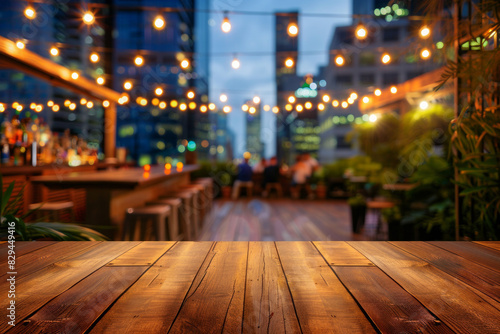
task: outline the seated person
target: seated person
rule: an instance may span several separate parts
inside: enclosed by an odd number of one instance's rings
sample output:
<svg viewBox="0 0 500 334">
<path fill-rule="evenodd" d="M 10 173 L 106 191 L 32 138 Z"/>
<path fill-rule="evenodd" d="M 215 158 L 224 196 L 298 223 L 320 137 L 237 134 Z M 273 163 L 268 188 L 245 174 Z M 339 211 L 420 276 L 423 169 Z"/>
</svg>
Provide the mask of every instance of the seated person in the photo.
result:
<svg viewBox="0 0 500 334">
<path fill-rule="evenodd" d="M 278 193 L 278 197 L 282 195 L 282 191 L 281 186 L 279 182 L 280 174 L 280 169 L 278 165 L 277 159 L 275 156 L 270 159 L 269 165 L 264 169 L 263 176 L 263 186 L 264 190 L 263 195 L 266 198 L 271 188 L 275 188 Z"/>
<path fill-rule="evenodd" d="M 309 197 L 313 195 L 310 186 L 307 181 L 311 174 L 311 168 L 309 164 L 305 161 L 303 155 L 298 155 L 296 159 L 296 163 L 292 166 L 290 170 L 292 173 L 292 184 L 293 194 L 295 198 L 299 198 L 301 189 L 305 187 Z"/>
<path fill-rule="evenodd" d="M 247 189 L 247 196 L 251 197 L 252 193 L 252 189 L 253 185 L 252 178 L 252 169 L 248 163 L 249 158 L 244 158 L 244 161 L 238 165 L 238 173 L 236 179 L 234 183 L 233 188 L 232 198 L 237 199 L 240 191 L 240 187 L 245 186 Z"/>
</svg>

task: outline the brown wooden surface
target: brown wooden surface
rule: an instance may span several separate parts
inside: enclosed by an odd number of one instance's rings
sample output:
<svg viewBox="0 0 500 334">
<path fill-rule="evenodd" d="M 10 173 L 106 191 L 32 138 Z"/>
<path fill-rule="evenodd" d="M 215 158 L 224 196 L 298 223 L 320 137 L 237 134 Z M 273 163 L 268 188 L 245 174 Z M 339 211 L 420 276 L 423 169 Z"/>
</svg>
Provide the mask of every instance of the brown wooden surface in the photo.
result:
<svg viewBox="0 0 500 334">
<path fill-rule="evenodd" d="M 16 327 L 11 327 L 5 321 L 0 324 L 0 332 L 21 333 L 284 333 L 500 333 L 500 306 L 497 289 L 499 272 L 492 267 L 500 257 L 494 242 L 486 246 L 469 242 L 326 242 L 20 242 L 16 242 L 18 273 L 16 277 Z M 9 301 L 4 297 L 0 302 L 0 308 L 5 310 Z M 7 282 L 3 279 L 0 284 L 1 291 L 7 291 Z M 0 244 L 0 250 L 5 254 L 7 244 Z"/>
</svg>

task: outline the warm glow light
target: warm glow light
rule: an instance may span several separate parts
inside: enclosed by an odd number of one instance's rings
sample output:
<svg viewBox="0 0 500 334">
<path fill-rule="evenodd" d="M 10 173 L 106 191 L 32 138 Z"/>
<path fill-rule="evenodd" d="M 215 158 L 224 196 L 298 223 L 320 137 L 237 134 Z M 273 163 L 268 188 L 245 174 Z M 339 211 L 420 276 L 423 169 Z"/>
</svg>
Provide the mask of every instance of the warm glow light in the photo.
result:
<svg viewBox="0 0 500 334">
<path fill-rule="evenodd" d="M 167 107 L 167 103 L 165 101 L 161 101 L 159 104 L 159 108 L 161 109 L 165 109 Z"/>
<path fill-rule="evenodd" d="M 129 100 L 129 99 L 128 95 L 123 95 L 119 98 L 118 103 L 122 105 L 128 102 Z"/>
<path fill-rule="evenodd" d="M 42 105 L 38 105 L 35 107 L 35 111 L 37 112 L 41 112 L 43 108 L 43 106 Z"/>
<path fill-rule="evenodd" d="M 51 52 L 49 53 L 53 56 L 57 56 L 59 54 L 59 50 L 55 47 L 52 47 L 49 52 Z"/>
<path fill-rule="evenodd" d="M 268 111 L 271 109 L 269 105 L 264 105 L 263 108 L 263 110 L 267 112 Z"/>
<path fill-rule="evenodd" d="M 338 107 L 339 105 L 339 101 L 337 100 L 333 100 L 332 103 L 333 108 L 334 107 Z"/>
<path fill-rule="evenodd" d="M 380 89 L 376 89 L 374 92 L 374 93 L 376 96 L 380 96 L 381 94 L 381 90 Z"/>
<path fill-rule="evenodd" d="M 37 105 L 33 102 L 30 104 L 30 109 L 34 110 L 35 109 Z"/>
<path fill-rule="evenodd" d="M 428 26 L 424 26 L 420 29 L 419 33 L 422 38 L 428 38 L 430 35 L 431 31 L 429 27 Z"/>
<path fill-rule="evenodd" d="M 247 104 L 243 104 L 242 106 L 242 110 L 246 112 L 247 111 L 249 110 L 249 106 Z"/>
<path fill-rule="evenodd" d="M 53 112 L 58 112 L 60 109 L 59 105 L 53 105 L 52 108 Z"/>
<path fill-rule="evenodd" d="M 88 101 L 86 105 L 87 107 L 87 108 L 91 109 L 94 105 L 92 101 Z"/>
<path fill-rule="evenodd" d="M 306 102 L 304 106 L 305 106 L 306 109 L 311 109 L 312 107 L 312 103 L 308 101 L 309 102 Z"/>
<path fill-rule="evenodd" d="M 190 102 L 188 106 L 189 106 L 189 109 L 194 110 L 196 107 L 196 103 L 194 102 Z"/>
<path fill-rule="evenodd" d="M 18 42 L 17 40 L 16 45 L 19 49 L 23 49 L 25 48 L 25 44 L 23 42 L 19 41 Z"/>
<path fill-rule="evenodd" d="M 78 79 L 79 75 L 77 72 L 73 72 L 71 75 L 71 78 L 75 80 Z"/>
<path fill-rule="evenodd" d="M 296 111 L 298 112 L 302 112 L 303 110 L 303 106 L 301 104 L 297 104 L 296 107 Z"/>
<path fill-rule="evenodd" d="M 353 100 L 350 96 L 347 100 L 347 101 L 349 104 L 353 104 L 354 102 L 354 98 Z"/>
<path fill-rule="evenodd" d="M 71 101 L 69 100 L 65 100 L 64 102 L 64 106 L 67 107 L 71 104 Z"/>
<path fill-rule="evenodd" d="M 375 114 L 371 114 L 369 117 L 369 121 L 373 123 L 374 122 L 376 122 L 378 118 Z"/>
<path fill-rule="evenodd" d="M 390 89 L 390 92 L 393 94 L 397 93 L 397 87 L 396 86 L 392 86 Z"/>
<path fill-rule="evenodd" d="M 200 107 L 200 111 L 203 113 L 207 112 L 207 106 L 205 105 L 201 105 Z"/>
<path fill-rule="evenodd" d="M 187 109 L 187 105 L 185 103 L 181 103 L 179 106 L 179 108 L 181 111 L 185 111 Z"/>
<path fill-rule="evenodd" d="M 366 104 L 367 103 L 369 102 L 369 97 L 365 96 L 364 98 L 363 96 L 362 102 Z"/>
<path fill-rule="evenodd" d="M 272 108 L 272 112 L 276 114 L 279 112 L 279 107 L 275 106 Z"/>
<path fill-rule="evenodd" d="M 160 30 L 164 28 L 165 26 L 165 22 L 164 18 L 160 15 L 157 15 L 154 20 L 153 25 L 155 29 Z"/>
<path fill-rule="evenodd" d="M 240 61 L 236 58 L 235 57 L 232 61 L 231 65 L 233 69 L 237 69 L 240 68 Z"/>
<path fill-rule="evenodd" d="M 289 95 L 288 102 L 290 103 L 294 103 L 296 100 L 294 96 L 292 94 L 290 97 Z"/>
<path fill-rule="evenodd" d="M 338 55 L 339 56 L 335 57 L 335 62 L 337 66 L 343 66 L 345 62 L 344 58 L 342 57 L 344 56 Z"/>
<path fill-rule="evenodd" d="M 54 104 L 55 103 L 51 100 L 50 99 L 47 103 L 48 108 L 49 107 L 52 107 Z"/>
<path fill-rule="evenodd" d="M 176 167 L 178 170 L 182 170 L 184 165 L 183 164 L 182 162 L 178 162 L 176 165 Z"/>
<path fill-rule="evenodd" d="M 21 105 L 17 105 L 17 107 L 15 109 L 20 112 L 21 111 L 23 110 L 23 106 Z"/>
<path fill-rule="evenodd" d="M 391 58 L 389 54 L 385 53 L 386 54 L 383 54 L 381 59 L 382 63 L 387 64 L 391 61 Z"/>
<path fill-rule="evenodd" d="M 213 110 L 212 111 L 216 109 L 216 107 L 214 103 L 210 103 L 208 106 L 209 110 Z"/>
<path fill-rule="evenodd" d="M 221 94 L 219 98 L 220 101 L 224 103 L 225 102 L 229 99 L 228 98 L 226 94 Z"/>
<path fill-rule="evenodd" d="M 424 110 L 428 109 L 429 105 L 430 104 L 426 101 L 421 101 L 419 105 L 420 109 Z"/>
<path fill-rule="evenodd" d="M 323 102 L 328 103 L 330 100 L 330 96 L 326 94 L 322 97 Z"/>
<path fill-rule="evenodd" d="M 158 96 L 161 96 L 163 93 L 163 89 L 161 87 L 157 87 L 155 90 L 155 94 Z"/>
<path fill-rule="evenodd" d="M 12 108 L 16 109 L 17 107 L 18 105 L 19 107 L 19 103 L 18 102 L 14 102 L 12 105 Z"/>
<path fill-rule="evenodd" d="M 189 99 L 193 99 L 195 97 L 195 93 L 193 91 L 189 91 L 187 92 L 187 96 Z"/>
<path fill-rule="evenodd" d="M 165 169 L 169 170 L 170 168 L 171 170 L 172 166 L 170 163 L 166 163 L 165 165 Z"/>
<path fill-rule="evenodd" d="M 102 106 L 106 108 L 110 106 L 110 102 L 108 100 L 104 100 L 102 103 Z"/>
<path fill-rule="evenodd" d="M 141 98 L 139 102 L 140 105 L 142 106 L 146 106 L 148 102 L 147 99 L 143 98 Z"/>
<path fill-rule="evenodd" d="M 0 104 L 0 113 L 3 113 L 5 110 L 5 106 L 2 104 Z"/>
<path fill-rule="evenodd" d="M 231 24 L 228 18 L 226 17 L 224 17 L 224 18 L 221 25 L 221 29 L 224 33 L 228 33 L 231 29 Z"/>
<path fill-rule="evenodd" d="M 229 106 L 224 106 L 223 108 L 223 112 L 226 113 L 232 112 L 231 111 L 231 107 Z"/>
<path fill-rule="evenodd" d="M 357 93 L 354 92 L 350 94 L 350 98 L 353 98 L 351 99 L 356 100 L 358 97 Z"/>
<path fill-rule="evenodd" d="M 289 35 L 293 37 L 297 36 L 297 35 L 299 31 L 298 27 L 296 23 L 293 22 L 288 25 L 288 29 L 287 30 Z"/>
<path fill-rule="evenodd" d="M 253 97 L 253 101 L 255 104 L 259 104 L 261 101 L 260 97 L 259 96 L 255 96 Z"/>
<path fill-rule="evenodd" d="M 144 61 L 143 57 L 139 56 L 136 56 L 134 60 L 135 65 L 138 66 L 142 66 L 144 62 Z"/>
<path fill-rule="evenodd" d="M 144 171 L 149 172 L 151 170 L 151 166 L 148 164 L 147 164 L 143 166 L 144 170 Z"/>
<path fill-rule="evenodd" d="M 102 77 L 98 77 L 96 80 L 97 84 L 102 85 L 105 83 L 105 79 Z"/>
<path fill-rule="evenodd" d="M 318 110 L 323 111 L 325 109 L 325 105 L 321 103 L 319 103 L 318 106 Z"/>
<path fill-rule="evenodd" d="M 420 54 L 421 58 L 423 59 L 427 59 L 431 56 L 431 52 L 427 49 L 423 49 Z"/>
<path fill-rule="evenodd" d="M 361 40 L 366 38 L 367 36 L 367 30 L 362 24 L 358 25 L 355 31 L 355 34 L 357 38 Z"/>
<path fill-rule="evenodd" d="M 88 101 L 84 98 L 83 97 L 80 101 L 81 106 L 82 105 L 85 105 L 87 102 Z"/>
<path fill-rule="evenodd" d="M 152 101 L 152 105 L 157 106 L 158 106 L 158 105 L 160 102 L 158 98 L 153 98 Z"/>
<path fill-rule="evenodd" d="M 251 114 L 255 114 L 256 112 L 256 108 L 254 107 L 250 107 L 249 110 L 250 115 Z"/>
<path fill-rule="evenodd" d="M 124 86 L 123 86 L 125 90 L 129 90 L 132 89 L 133 86 L 131 82 L 129 81 L 125 81 L 124 84 Z"/>
<path fill-rule="evenodd" d="M 93 23 L 95 19 L 93 14 L 90 12 L 86 12 L 85 14 L 84 12 L 83 19 L 84 23 L 88 24 L 92 24 Z"/>
<path fill-rule="evenodd" d="M 290 104 L 286 104 L 285 106 L 285 110 L 287 111 L 291 111 L 293 108 L 294 107 Z"/>
<path fill-rule="evenodd" d="M 29 6 L 25 9 L 24 13 L 25 17 L 29 19 L 34 19 L 36 16 L 36 11 L 32 8 L 34 7 Z"/>
<path fill-rule="evenodd" d="M 285 61 L 285 66 L 289 68 L 293 67 L 294 65 L 294 60 L 291 58 L 287 58 Z"/>
<path fill-rule="evenodd" d="M 178 102 L 176 100 L 172 100 L 170 103 L 170 105 L 172 108 L 176 108 L 178 106 Z"/>
<path fill-rule="evenodd" d="M 69 106 L 70 111 L 71 110 L 75 110 L 76 108 L 76 104 L 75 103 L 71 103 Z"/>
<path fill-rule="evenodd" d="M 186 69 L 190 66 L 190 62 L 187 59 L 183 59 L 180 64 L 181 68 Z"/>
<path fill-rule="evenodd" d="M 99 60 L 99 55 L 96 53 L 92 53 L 90 56 L 90 61 L 94 63 L 98 62 Z"/>
<path fill-rule="evenodd" d="M 342 108 L 346 109 L 348 106 L 349 105 L 347 101 L 342 101 L 341 105 L 342 107 Z"/>
</svg>

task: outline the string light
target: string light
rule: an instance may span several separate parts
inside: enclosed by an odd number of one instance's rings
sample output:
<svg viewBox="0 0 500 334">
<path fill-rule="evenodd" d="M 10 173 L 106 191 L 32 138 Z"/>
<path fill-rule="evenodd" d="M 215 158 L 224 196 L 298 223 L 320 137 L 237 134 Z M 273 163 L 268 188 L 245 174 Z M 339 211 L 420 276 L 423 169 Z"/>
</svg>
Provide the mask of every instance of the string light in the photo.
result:
<svg viewBox="0 0 500 334">
<path fill-rule="evenodd" d="M 351 97 L 354 101 L 355 100 L 359 97 L 358 96 L 356 92 L 352 92 L 350 95 L 350 99 Z"/>
<path fill-rule="evenodd" d="M 297 24 L 295 22 L 291 22 L 288 26 L 287 30 L 289 35 L 289 36 L 293 37 L 297 36 L 297 35 L 299 31 Z"/>
<path fill-rule="evenodd" d="M 96 80 L 97 84 L 102 85 L 105 83 L 105 79 L 102 77 L 98 77 Z"/>
<path fill-rule="evenodd" d="M 306 109 L 311 109 L 312 107 L 312 103 L 308 101 L 309 102 L 306 102 L 304 106 L 305 106 Z"/>
<path fill-rule="evenodd" d="M 190 66 L 190 62 L 187 59 L 183 59 L 180 64 L 181 68 L 186 69 Z"/>
<path fill-rule="evenodd" d="M 226 105 L 226 106 L 223 107 L 223 111 L 224 113 L 228 113 L 231 112 L 232 108 L 231 107 Z"/>
<path fill-rule="evenodd" d="M 419 105 L 420 109 L 424 110 L 428 109 L 429 105 L 430 104 L 426 101 L 421 101 Z"/>
<path fill-rule="evenodd" d="M 159 108 L 163 110 L 164 109 L 167 107 L 167 103 L 165 101 L 161 101 L 159 104 Z"/>
<path fill-rule="evenodd" d="M 255 96 L 253 97 L 253 101 L 255 104 L 259 104 L 261 101 L 260 97 L 259 96 Z"/>
<path fill-rule="evenodd" d="M 380 89 L 376 89 L 374 92 L 374 93 L 376 96 L 380 96 L 381 94 L 381 90 Z"/>
<path fill-rule="evenodd" d="M 65 108 L 66 107 L 70 107 L 68 106 L 72 103 L 71 102 L 70 100 L 65 100 L 64 103 Z"/>
<path fill-rule="evenodd" d="M 267 112 L 268 111 L 271 109 L 269 105 L 264 105 L 263 108 L 263 110 Z"/>
<path fill-rule="evenodd" d="M 337 107 L 339 106 L 339 101 L 337 100 L 333 100 L 332 102 L 332 106 L 336 108 Z"/>
<path fill-rule="evenodd" d="M 96 53 L 92 53 L 90 56 L 90 61 L 94 63 L 98 62 L 99 60 L 99 55 Z"/>
<path fill-rule="evenodd" d="M 272 112 L 275 114 L 277 114 L 279 111 L 279 107 L 275 106 L 272 108 Z"/>
<path fill-rule="evenodd" d="M 179 106 L 179 108 L 181 111 L 185 111 L 187 109 L 187 105 L 185 103 L 181 103 Z"/>
<path fill-rule="evenodd" d="M 210 103 L 208 106 L 209 110 L 213 110 L 212 111 L 216 109 L 216 105 L 214 103 Z"/>
<path fill-rule="evenodd" d="M 285 61 L 285 66 L 289 68 L 293 67 L 294 65 L 294 61 L 293 59 L 289 57 L 289 59 L 288 57 Z"/>
<path fill-rule="evenodd" d="M 249 110 L 250 115 L 251 114 L 255 114 L 256 112 L 256 108 L 254 107 L 250 107 Z"/>
<path fill-rule="evenodd" d="M 110 102 L 108 100 L 104 100 L 102 103 L 103 107 L 107 108 L 108 107 L 110 106 Z"/>
<path fill-rule="evenodd" d="M 240 67 L 240 61 L 235 57 L 232 61 L 231 65 L 233 69 L 239 69 Z"/>
<path fill-rule="evenodd" d="M 243 104 L 242 107 L 242 111 L 246 112 L 247 111 L 249 110 L 249 106 L 247 104 Z"/>
<path fill-rule="evenodd" d="M 142 66 L 144 62 L 144 59 L 140 56 L 136 56 L 134 60 L 135 65 L 138 66 Z"/>
<path fill-rule="evenodd" d="M 381 59 L 383 64 L 388 64 L 391 60 L 391 58 L 389 54 L 385 53 L 386 54 L 383 54 Z"/>
<path fill-rule="evenodd" d="M 163 89 L 161 87 L 157 87 L 155 90 L 155 94 L 158 96 L 161 96 L 163 93 Z"/>
<path fill-rule="evenodd" d="M 59 51 L 56 47 L 52 47 L 49 51 L 49 53 L 53 56 L 58 56 L 59 52 Z"/>
<path fill-rule="evenodd" d="M 160 30 L 162 30 L 165 26 L 165 22 L 164 18 L 160 15 L 159 15 L 155 17 L 153 25 L 155 29 Z"/>
<path fill-rule="evenodd" d="M 367 36 L 367 29 L 361 24 L 360 24 L 356 27 L 355 34 L 357 39 L 362 40 L 366 38 Z"/>
<path fill-rule="evenodd" d="M 222 22 L 221 26 L 221 30 L 225 33 L 226 33 L 230 32 L 231 28 L 231 24 L 227 16 L 225 16 Z"/>
<path fill-rule="evenodd" d="M 25 17 L 31 20 L 35 18 L 36 16 L 36 12 L 33 7 L 29 6 L 25 9 L 24 13 Z"/>
<path fill-rule="evenodd" d="M 17 48 L 22 49 L 26 48 L 25 47 L 25 44 L 21 41 L 17 41 L 16 44 Z"/>
<path fill-rule="evenodd" d="M 23 106 L 21 105 L 17 105 L 15 109 L 20 112 L 21 111 L 23 110 Z"/>
<path fill-rule="evenodd" d="M 153 98 L 152 101 L 152 105 L 154 106 L 158 106 L 158 105 L 160 102 L 161 101 L 157 98 Z"/>
<path fill-rule="evenodd" d="M 40 112 L 43 110 L 43 106 L 41 105 L 37 105 L 35 108 L 35 112 L 39 113 Z"/>
<path fill-rule="evenodd" d="M 341 105 L 342 107 L 342 108 L 346 109 L 348 106 L 349 105 L 347 101 L 342 101 Z"/>
<path fill-rule="evenodd" d="M 325 105 L 323 103 L 319 103 L 318 105 L 318 109 L 321 111 L 325 110 Z"/>
<path fill-rule="evenodd" d="M 83 97 L 80 101 L 81 106 L 82 105 L 85 105 L 87 102 L 88 101 L 84 98 Z"/>
<path fill-rule="evenodd" d="M 373 123 L 377 121 L 378 118 L 377 115 L 373 114 L 372 113 L 369 117 L 369 121 Z"/>
<path fill-rule="evenodd" d="M 55 103 L 51 100 L 50 99 L 47 103 L 48 108 L 49 107 L 52 107 L 54 104 Z"/>
<path fill-rule="evenodd" d="M 189 106 L 189 109 L 194 110 L 196 107 L 196 103 L 194 102 L 190 102 L 188 106 Z"/>
<path fill-rule="evenodd" d="M 290 103 L 294 103 L 296 100 L 294 96 L 292 95 L 288 97 L 288 102 Z"/>
<path fill-rule="evenodd" d="M 94 105 L 92 101 L 88 101 L 86 105 L 88 109 L 91 109 Z"/>
<path fill-rule="evenodd" d="M 204 113 L 207 112 L 207 106 L 205 105 L 201 105 L 200 108 L 200 112 Z"/>
<path fill-rule="evenodd" d="M 71 110 L 75 110 L 76 108 L 76 104 L 75 103 L 71 103 L 69 106 L 70 111 Z"/>
<path fill-rule="evenodd" d="M 73 72 L 71 75 L 71 78 L 75 80 L 78 79 L 79 75 L 77 72 Z"/>
<path fill-rule="evenodd" d="M 125 90 L 128 90 L 132 89 L 133 86 L 131 82 L 129 81 L 125 81 L 123 86 Z"/>
<path fill-rule="evenodd" d="M 301 104 L 297 104 L 296 107 L 296 111 L 298 112 L 302 112 L 303 110 L 303 106 Z"/>
<path fill-rule="evenodd" d="M 189 99 L 193 99 L 195 97 L 195 93 L 193 91 L 189 91 L 187 92 L 187 96 Z"/>
<path fill-rule="evenodd" d="M 354 99 L 350 97 L 347 99 L 348 104 L 353 104 L 354 103 Z"/>
<path fill-rule="evenodd" d="M 59 105 L 53 105 L 52 108 L 53 112 L 58 112 L 60 109 Z"/>
<path fill-rule="evenodd" d="M 429 37 L 431 32 L 430 28 L 428 26 L 424 25 L 425 26 L 421 27 L 420 32 L 419 30 L 420 37 L 425 39 Z"/>
<path fill-rule="evenodd" d="M 390 92 L 393 94 L 397 93 L 397 87 L 396 86 L 392 86 L 390 89 Z"/>
<path fill-rule="evenodd" d="M 322 97 L 323 102 L 328 103 L 330 100 L 330 96 L 326 94 Z"/>
<path fill-rule="evenodd" d="M 84 22 L 84 23 L 89 25 L 93 23 L 94 23 L 95 19 L 93 14 L 90 12 L 85 12 L 82 18 Z"/>
<path fill-rule="evenodd" d="M 369 103 L 369 99 L 370 101 L 369 97 L 365 96 L 364 98 L 363 96 L 362 102 L 366 104 L 367 103 Z"/>
<path fill-rule="evenodd" d="M 32 102 L 30 105 L 30 109 L 34 110 L 36 108 L 36 104 Z"/>
<path fill-rule="evenodd" d="M 335 57 L 335 62 L 337 66 L 343 66 L 345 62 L 344 58 L 342 57 L 344 56 L 339 55 Z"/>
<path fill-rule="evenodd" d="M 142 106 L 147 106 L 148 102 L 146 98 L 140 98 L 139 104 Z"/>
<path fill-rule="evenodd" d="M 285 110 L 287 111 L 291 111 L 293 108 L 294 107 L 290 104 L 286 104 L 285 106 Z"/>
<path fill-rule="evenodd" d="M 172 108 L 176 108 L 178 106 L 178 102 L 176 100 L 172 100 L 170 103 L 170 105 Z"/>
<path fill-rule="evenodd" d="M 431 52 L 427 49 L 423 49 L 420 54 L 421 58 L 423 59 L 427 59 L 431 56 Z"/>
<path fill-rule="evenodd" d="M 219 100 L 224 103 L 227 102 L 228 98 L 226 94 L 222 94 L 219 96 Z"/>
</svg>

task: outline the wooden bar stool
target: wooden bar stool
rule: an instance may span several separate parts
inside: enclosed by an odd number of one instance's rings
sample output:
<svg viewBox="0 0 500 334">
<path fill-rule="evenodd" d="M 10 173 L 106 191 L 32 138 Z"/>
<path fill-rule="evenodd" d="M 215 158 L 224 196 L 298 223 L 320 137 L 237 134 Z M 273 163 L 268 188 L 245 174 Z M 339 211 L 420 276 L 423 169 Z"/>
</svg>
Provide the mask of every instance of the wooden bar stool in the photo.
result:
<svg viewBox="0 0 500 334">
<path fill-rule="evenodd" d="M 145 203 L 149 206 L 154 205 L 166 205 L 170 206 L 170 211 L 171 209 L 170 216 L 168 222 L 168 232 L 169 240 L 174 241 L 178 241 L 183 240 L 185 231 L 183 232 L 184 228 L 180 223 L 179 217 L 183 213 L 179 212 L 183 209 L 181 208 L 182 200 L 177 198 L 170 198 L 166 199 L 159 199 Z"/>
<path fill-rule="evenodd" d="M 34 203 L 29 205 L 29 210 L 36 210 L 35 212 L 37 220 L 44 217 L 52 218 L 56 222 L 60 222 L 60 214 L 65 212 L 69 212 L 71 217 L 71 222 L 75 222 L 74 209 L 74 203 L 70 201 L 65 202 L 52 202 Z"/>
<path fill-rule="evenodd" d="M 381 231 L 382 227 L 381 211 L 384 209 L 393 208 L 396 204 L 395 202 L 384 199 L 378 199 L 370 201 L 366 202 L 367 208 L 367 213 L 371 210 L 375 211 L 376 215 L 377 215 L 376 228 L 376 237 L 377 235 L 377 238 Z"/>
<path fill-rule="evenodd" d="M 185 185 L 180 188 L 193 191 L 196 191 L 198 196 L 195 209 L 196 208 L 198 211 L 198 218 L 199 228 L 201 229 L 207 210 L 206 206 L 207 206 L 206 192 L 206 188 L 204 185 L 200 184 L 188 184 L 190 185 Z"/>
<path fill-rule="evenodd" d="M 181 207 L 182 207 L 181 211 L 180 220 L 183 227 L 184 235 L 185 240 L 195 240 L 197 233 L 197 229 L 195 217 L 195 210 L 193 210 L 193 200 L 194 195 L 192 192 L 179 190 L 180 191 L 172 191 L 159 199 L 181 199 L 182 203 Z"/>
<path fill-rule="evenodd" d="M 126 215 L 123 231 L 122 239 L 127 241 L 130 240 L 152 240 L 163 241 L 168 240 L 167 227 L 171 210 L 169 205 L 153 205 L 155 206 L 150 206 L 135 208 L 127 208 Z"/>
<path fill-rule="evenodd" d="M 206 188 L 206 198 L 208 201 L 207 206 L 208 210 L 206 211 L 210 211 L 212 209 L 213 205 L 214 192 L 213 179 L 209 177 L 205 177 L 207 178 L 199 178 L 193 181 L 194 184 L 203 184 Z"/>
</svg>

